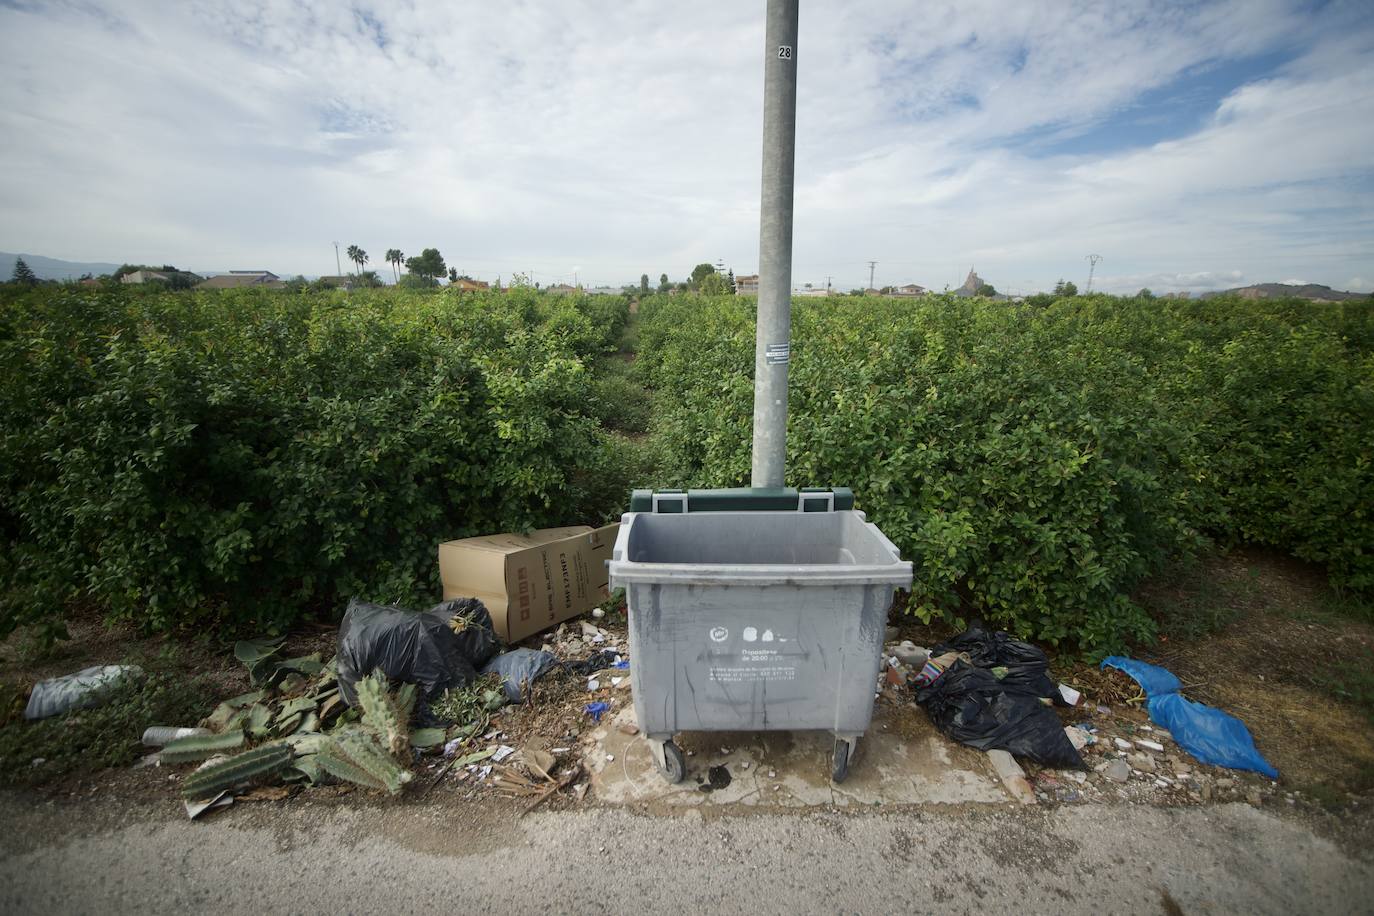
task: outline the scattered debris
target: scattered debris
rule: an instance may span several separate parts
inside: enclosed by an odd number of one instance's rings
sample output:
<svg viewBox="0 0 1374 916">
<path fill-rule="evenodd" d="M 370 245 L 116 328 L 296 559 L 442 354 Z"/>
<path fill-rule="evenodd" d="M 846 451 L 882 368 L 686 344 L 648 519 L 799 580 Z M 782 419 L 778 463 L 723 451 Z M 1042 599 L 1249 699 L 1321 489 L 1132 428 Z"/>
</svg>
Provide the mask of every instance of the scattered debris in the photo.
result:
<svg viewBox="0 0 1374 916">
<path fill-rule="evenodd" d="M 525 747 L 520 750 L 520 758 L 530 770 L 548 780 L 554 769 L 557 759 L 552 753 L 535 748 Z"/>
<path fill-rule="evenodd" d="M 1011 754 L 1004 750 L 993 749 L 986 752 L 989 759 L 1002 782 L 1014 799 L 1025 805 L 1037 805 L 1037 799 L 1027 780 L 1024 772 Z"/>
<path fill-rule="evenodd" d="M 201 817 L 206 812 L 226 807 L 234 803 L 234 798 L 227 790 L 210 799 L 197 801 L 185 800 L 185 809 L 190 819 L 195 820 Z"/>
<path fill-rule="evenodd" d="M 205 736 L 211 734 L 209 730 L 203 728 L 151 726 L 145 729 L 140 742 L 147 747 L 161 747 L 172 741 L 182 738 L 196 736 Z"/>
<path fill-rule="evenodd" d="M 238 796 L 237 801 L 279 801 L 288 798 L 296 792 L 299 787 L 281 786 L 261 786 Z"/>
<path fill-rule="evenodd" d="M 610 707 L 608 703 L 599 701 L 586 704 L 584 710 L 587 714 L 591 716 L 594 722 L 600 722 L 601 717 Z"/>
<path fill-rule="evenodd" d="M 921 669 L 929 658 L 929 652 L 926 648 L 918 646 L 907 639 L 896 645 L 888 647 L 888 654 L 895 658 L 898 662 L 910 668 Z"/>
<path fill-rule="evenodd" d="M 1154 773 L 1156 769 L 1155 761 L 1147 754 L 1136 752 L 1129 754 L 1126 758 L 1131 767 L 1144 773 Z"/>
<path fill-rule="evenodd" d="M 716 765 L 709 768 L 707 780 L 699 786 L 700 791 L 708 793 L 728 787 L 733 779 L 726 765 Z"/>
</svg>

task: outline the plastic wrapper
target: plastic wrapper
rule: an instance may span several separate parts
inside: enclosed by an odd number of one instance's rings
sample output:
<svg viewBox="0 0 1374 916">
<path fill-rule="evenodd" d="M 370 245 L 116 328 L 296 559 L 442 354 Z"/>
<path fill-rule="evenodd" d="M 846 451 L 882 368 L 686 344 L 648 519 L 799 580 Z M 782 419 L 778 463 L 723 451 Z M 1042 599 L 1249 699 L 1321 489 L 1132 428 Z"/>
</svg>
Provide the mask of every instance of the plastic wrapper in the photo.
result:
<svg viewBox="0 0 1374 916">
<path fill-rule="evenodd" d="M 26 719 L 33 720 L 45 718 L 72 710 L 94 707 L 104 702 L 112 689 L 130 677 L 142 677 L 143 671 L 138 666 L 128 665 L 91 666 L 74 674 L 41 681 L 32 690 L 24 714 Z"/>
</svg>

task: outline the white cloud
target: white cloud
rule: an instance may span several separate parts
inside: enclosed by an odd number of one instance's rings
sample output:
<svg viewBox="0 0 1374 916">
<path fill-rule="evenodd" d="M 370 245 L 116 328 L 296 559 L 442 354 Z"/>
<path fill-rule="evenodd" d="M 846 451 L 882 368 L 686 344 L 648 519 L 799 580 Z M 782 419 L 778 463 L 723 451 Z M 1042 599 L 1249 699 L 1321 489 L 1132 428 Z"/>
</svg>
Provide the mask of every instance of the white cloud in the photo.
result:
<svg viewBox="0 0 1374 916">
<path fill-rule="evenodd" d="M 0 194 L 7 203 L 0 248 L 82 259 L 169 261 L 200 270 L 263 266 L 282 271 L 333 272 L 333 239 L 371 250 L 437 246 L 458 269 L 483 277 L 532 270 L 541 282 L 623 283 L 722 259 L 743 273 L 756 270 L 763 4 L 439 2 L 380 4 L 366 14 L 351 5 L 280 0 L 200 0 L 194 3 L 45 4 L 0 9 L 0 47 L 8 78 L 0 81 Z M 1081 9 L 1041 2 L 806 4 L 801 11 L 795 281 L 861 286 L 875 257 L 879 281 L 958 285 L 970 264 L 1002 290 L 1044 289 L 1062 275 L 1084 285 L 1087 252 L 1102 253 L 1097 288 L 1207 289 L 1298 274 L 1329 283 L 1374 273 L 1374 29 L 1357 7 L 1316 13 L 1280 0 L 1167 5 L 1138 0 Z M 1038 156 L 1026 137 L 1054 138 L 1062 151 L 1157 88 L 1225 61 L 1279 50 L 1294 59 L 1230 93 L 1203 126 L 1163 143 L 1115 152 Z"/>
</svg>

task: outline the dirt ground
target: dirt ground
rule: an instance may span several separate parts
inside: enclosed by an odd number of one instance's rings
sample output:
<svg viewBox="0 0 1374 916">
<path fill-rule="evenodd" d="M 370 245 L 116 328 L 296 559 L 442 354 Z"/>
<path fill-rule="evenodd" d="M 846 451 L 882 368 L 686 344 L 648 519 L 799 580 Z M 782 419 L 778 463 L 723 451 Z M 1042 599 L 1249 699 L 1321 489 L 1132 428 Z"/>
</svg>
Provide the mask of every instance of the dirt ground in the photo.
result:
<svg viewBox="0 0 1374 916">
<path fill-rule="evenodd" d="M 1374 788 L 1374 726 L 1369 708 L 1339 694 L 1357 692 L 1374 665 L 1374 627 L 1331 611 L 1334 598 L 1320 570 L 1268 552 L 1248 550 L 1208 559 L 1202 572 L 1213 585 L 1211 597 L 1231 619 L 1219 632 L 1195 641 L 1162 643 L 1157 653 L 1140 653 L 1141 658 L 1169 668 L 1181 679 L 1190 698 L 1222 708 L 1244 720 L 1254 736 L 1257 745 L 1293 788 L 1329 796 L 1333 790 L 1364 795 Z M 1145 597 L 1148 603 L 1175 598 L 1188 588 L 1186 583 L 1158 584 Z"/>
</svg>

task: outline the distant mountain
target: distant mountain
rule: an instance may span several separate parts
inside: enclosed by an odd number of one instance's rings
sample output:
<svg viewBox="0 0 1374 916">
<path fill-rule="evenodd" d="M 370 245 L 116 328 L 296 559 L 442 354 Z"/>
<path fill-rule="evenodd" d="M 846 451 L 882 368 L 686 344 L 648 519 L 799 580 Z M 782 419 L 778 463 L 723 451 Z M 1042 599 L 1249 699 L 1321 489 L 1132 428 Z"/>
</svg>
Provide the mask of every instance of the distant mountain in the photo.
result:
<svg viewBox="0 0 1374 916">
<path fill-rule="evenodd" d="M 1335 290 L 1327 286 L 1318 284 L 1307 284 L 1299 285 L 1275 283 L 1264 283 L 1212 293 L 1205 293 L 1199 298 L 1207 298 L 1217 295 L 1236 295 L 1242 298 L 1257 299 L 1292 297 L 1318 301 L 1342 301 L 1367 298 L 1370 294 Z"/>
<path fill-rule="evenodd" d="M 21 256 L 37 277 L 42 280 L 74 280 L 88 273 L 94 276 L 113 273 L 121 265 L 117 264 L 97 262 L 73 262 L 36 255 L 0 252 L 0 281 L 8 281 L 12 275 L 17 258 Z"/>
</svg>

